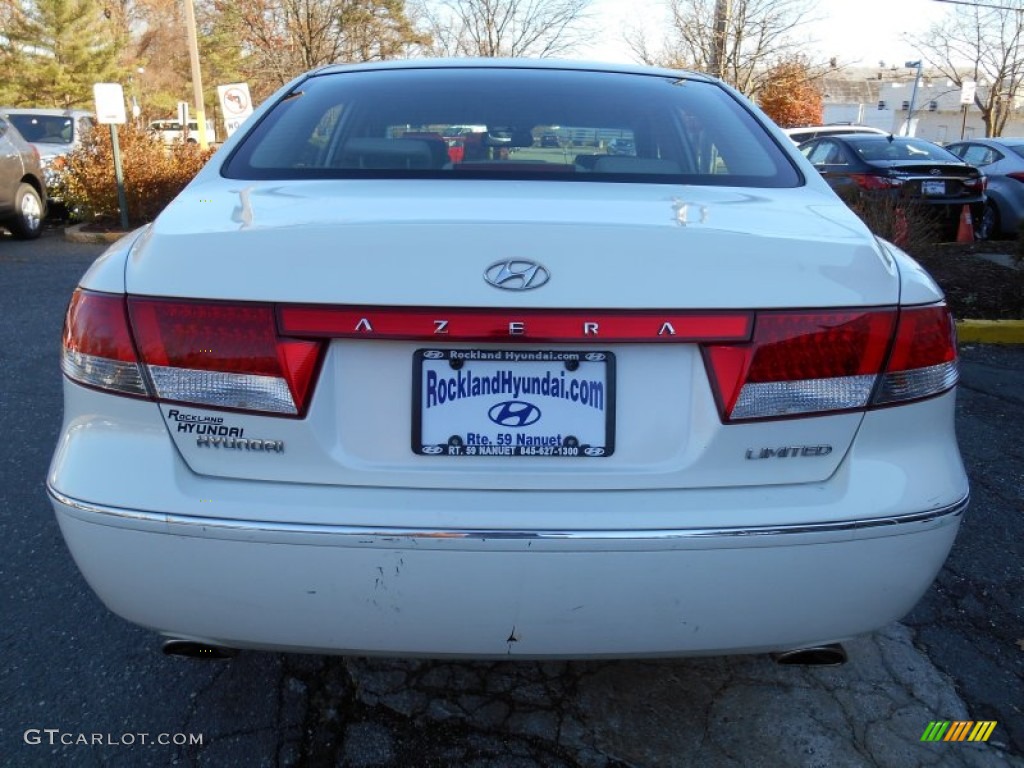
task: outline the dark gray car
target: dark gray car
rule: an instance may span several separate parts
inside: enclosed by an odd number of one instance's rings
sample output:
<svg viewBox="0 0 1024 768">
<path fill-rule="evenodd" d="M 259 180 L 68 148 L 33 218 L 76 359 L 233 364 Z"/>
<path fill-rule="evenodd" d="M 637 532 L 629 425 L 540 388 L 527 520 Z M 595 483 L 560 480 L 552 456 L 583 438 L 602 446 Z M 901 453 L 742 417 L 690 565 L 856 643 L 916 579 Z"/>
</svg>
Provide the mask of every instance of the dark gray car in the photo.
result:
<svg viewBox="0 0 1024 768">
<path fill-rule="evenodd" d="M 1024 138 L 999 137 L 974 139 L 952 143 L 945 148 L 981 170 L 988 178 L 987 203 L 978 230 L 987 237 L 1006 236 L 1015 236 L 1024 218 Z"/>
<path fill-rule="evenodd" d="M 42 223 L 46 210 L 46 197 L 42 171 L 38 151 L 22 137 L 15 127 L 0 117 L 0 225 L 10 230 L 14 237 L 21 239 L 37 238 L 42 232 Z"/>
</svg>

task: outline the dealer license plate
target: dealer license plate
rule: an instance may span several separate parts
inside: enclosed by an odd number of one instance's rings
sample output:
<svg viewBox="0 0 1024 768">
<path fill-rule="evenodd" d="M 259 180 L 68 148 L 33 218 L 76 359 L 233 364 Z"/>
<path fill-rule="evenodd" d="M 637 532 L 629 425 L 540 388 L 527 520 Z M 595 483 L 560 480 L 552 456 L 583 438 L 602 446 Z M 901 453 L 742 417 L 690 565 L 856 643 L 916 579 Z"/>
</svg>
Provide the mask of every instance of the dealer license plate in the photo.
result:
<svg viewBox="0 0 1024 768">
<path fill-rule="evenodd" d="M 589 458 L 610 456 L 614 449 L 614 355 L 606 351 L 583 351 L 451 349 L 418 349 L 414 355 L 413 452 L 426 456 L 581 457 Z"/>
<path fill-rule="evenodd" d="M 922 181 L 922 193 L 926 196 L 936 196 L 945 195 L 946 191 L 946 186 L 944 181 L 929 181 Z"/>
</svg>

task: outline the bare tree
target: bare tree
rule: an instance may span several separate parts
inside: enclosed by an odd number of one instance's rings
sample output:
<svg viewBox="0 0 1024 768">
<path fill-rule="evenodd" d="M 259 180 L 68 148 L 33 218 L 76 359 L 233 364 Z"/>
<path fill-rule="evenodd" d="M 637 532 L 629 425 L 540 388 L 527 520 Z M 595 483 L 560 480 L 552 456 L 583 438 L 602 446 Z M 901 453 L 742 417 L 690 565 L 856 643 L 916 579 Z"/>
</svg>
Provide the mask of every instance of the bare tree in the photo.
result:
<svg viewBox="0 0 1024 768">
<path fill-rule="evenodd" d="M 249 66 L 255 76 L 281 84 L 304 71 L 330 63 L 380 60 L 408 55 L 409 49 L 426 45 L 427 37 L 416 30 L 406 14 L 404 0 L 215 0 L 221 13 L 231 15 L 250 60 Z"/>
<path fill-rule="evenodd" d="M 431 53 L 441 56 L 524 57 L 550 57 L 567 53 L 582 42 L 588 31 L 586 13 L 591 0 L 443 0 L 423 5 L 421 12 L 433 41 Z"/>
<path fill-rule="evenodd" d="M 795 38 L 794 33 L 805 20 L 811 5 L 810 0 L 668 0 L 669 30 L 660 46 L 653 47 L 642 31 L 632 30 L 626 33 L 626 41 L 638 59 L 646 64 L 698 70 L 718 75 L 749 96 L 756 96 L 764 85 L 766 74 L 772 66 L 801 53 L 808 41 Z"/>
<path fill-rule="evenodd" d="M 909 34 L 908 40 L 917 46 L 930 68 L 936 70 L 960 87 L 965 80 L 978 83 L 974 101 L 981 112 L 987 136 L 1001 136 L 1024 83 L 1024 0 L 1001 0 L 1000 7 L 990 4 L 974 6 L 956 6 L 944 20 L 932 26 L 926 35 L 918 37 Z"/>
</svg>

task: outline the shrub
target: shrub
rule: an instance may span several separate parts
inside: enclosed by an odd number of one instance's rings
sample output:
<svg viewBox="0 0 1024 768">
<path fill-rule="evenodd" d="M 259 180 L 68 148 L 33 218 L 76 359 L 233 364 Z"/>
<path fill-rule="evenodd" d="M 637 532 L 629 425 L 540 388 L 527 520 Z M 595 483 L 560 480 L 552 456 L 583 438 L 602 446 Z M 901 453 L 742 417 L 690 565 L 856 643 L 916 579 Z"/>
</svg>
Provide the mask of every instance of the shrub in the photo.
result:
<svg viewBox="0 0 1024 768">
<path fill-rule="evenodd" d="M 134 227 L 153 220 L 199 171 L 212 154 L 213 150 L 202 150 L 196 144 L 178 143 L 168 146 L 157 136 L 144 129 L 130 125 L 117 126 L 129 224 Z M 85 221 L 101 220 L 113 223 L 120 221 L 119 208 L 110 131 L 106 126 L 97 126 L 85 139 L 82 145 L 69 155 L 61 172 L 61 193 L 70 211 Z"/>
<path fill-rule="evenodd" d="M 942 218 L 941 208 L 896 196 L 874 194 L 858 189 L 839 190 L 839 196 L 861 219 L 874 234 L 892 242 L 910 253 L 919 253 L 944 240 L 946 223 Z"/>
</svg>

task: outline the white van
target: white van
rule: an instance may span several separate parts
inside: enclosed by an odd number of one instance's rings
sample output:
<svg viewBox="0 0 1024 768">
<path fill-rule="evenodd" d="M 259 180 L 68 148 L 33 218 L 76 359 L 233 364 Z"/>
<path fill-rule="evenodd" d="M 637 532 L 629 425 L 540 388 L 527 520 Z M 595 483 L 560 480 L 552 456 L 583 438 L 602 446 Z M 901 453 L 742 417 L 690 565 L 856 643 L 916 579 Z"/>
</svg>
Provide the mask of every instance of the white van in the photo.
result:
<svg viewBox="0 0 1024 768">
<path fill-rule="evenodd" d="M 198 143 L 198 120 L 191 119 L 188 123 L 188 131 L 187 135 L 183 132 L 181 123 L 177 119 L 154 120 L 148 126 L 150 131 L 158 134 L 165 144 L 184 141 L 188 143 Z M 206 123 L 207 141 L 211 143 L 217 141 L 213 120 L 208 119 Z"/>
</svg>

